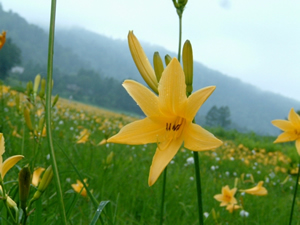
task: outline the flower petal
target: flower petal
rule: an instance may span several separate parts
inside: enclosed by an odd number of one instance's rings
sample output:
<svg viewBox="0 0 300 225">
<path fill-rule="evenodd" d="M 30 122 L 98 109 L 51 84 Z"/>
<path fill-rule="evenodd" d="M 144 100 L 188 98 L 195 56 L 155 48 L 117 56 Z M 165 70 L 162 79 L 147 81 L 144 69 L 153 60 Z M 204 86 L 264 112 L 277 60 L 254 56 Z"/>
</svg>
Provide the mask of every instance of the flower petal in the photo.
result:
<svg viewBox="0 0 300 225">
<path fill-rule="evenodd" d="M 176 58 L 173 58 L 164 71 L 160 80 L 158 88 L 159 94 L 159 106 L 161 110 L 165 115 L 169 116 L 173 114 L 180 116 L 184 116 L 183 111 L 185 108 L 187 99 L 186 95 L 186 91 L 185 76 L 180 64 Z"/>
<path fill-rule="evenodd" d="M 146 116 L 150 117 L 151 116 L 158 116 L 160 115 L 160 111 L 158 107 L 158 98 L 156 95 L 143 85 L 139 83 L 132 80 L 125 80 L 123 84 L 124 87 L 132 98 L 134 99 Z"/>
<path fill-rule="evenodd" d="M 5 150 L 5 143 L 3 133 L 0 133 L 0 171 L 2 171 L 2 166 L 3 166 L 2 162 L 3 164 L 3 159 L 2 155 L 4 154 Z"/>
<path fill-rule="evenodd" d="M 134 145 L 152 143 L 158 142 L 157 141 L 158 136 L 163 135 L 165 132 L 165 124 L 158 123 L 152 122 L 154 121 L 148 118 L 144 118 L 146 119 L 139 120 L 131 123 L 123 127 L 119 132 L 119 133 L 113 136 L 106 141 L 109 142 L 124 144 L 130 144 Z"/>
<path fill-rule="evenodd" d="M 285 120 L 274 120 L 270 122 L 272 123 L 272 124 L 280 129 L 284 131 L 288 131 L 296 129 L 295 128 L 292 123 L 292 122 Z"/>
<path fill-rule="evenodd" d="M 189 97 L 187 100 L 187 106 L 185 114 L 185 118 L 189 121 L 192 121 L 196 115 L 196 114 L 202 105 L 212 93 L 215 89 L 217 87 L 213 86 L 210 86 L 203 88 L 195 92 L 191 95 Z"/>
<path fill-rule="evenodd" d="M 32 178 L 32 182 L 31 182 L 33 186 L 37 187 L 40 181 L 40 178 L 41 174 L 45 169 L 46 168 L 39 167 L 38 168 L 34 170 Z"/>
<path fill-rule="evenodd" d="M 299 127 L 300 127 L 300 116 L 295 112 L 294 108 L 292 108 L 289 113 L 288 118 L 294 126 Z"/>
<path fill-rule="evenodd" d="M 167 148 L 160 148 L 160 145 L 156 150 L 156 152 L 153 158 L 152 164 L 150 168 L 149 180 L 148 181 L 149 186 L 151 186 L 155 183 L 162 172 L 178 151 L 183 142 L 183 138 L 176 138 L 178 139 L 167 140 L 168 143 L 162 143 L 162 145 L 167 145 Z"/>
<path fill-rule="evenodd" d="M 1 173 L 2 177 L 2 179 L 3 179 L 6 173 L 19 161 L 25 157 L 22 155 L 15 155 L 13 156 L 12 156 L 8 158 L 4 161 Z"/>
<path fill-rule="evenodd" d="M 298 137 L 296 133 L 289 132 L 285 132 L 281 134 L 280 134 L 274 142 L 275 143 L 287 142 L 291 141 L 295 141 Z"/>
<path fill-rule="evenodd" d="M 200 126 L 196 124 L 191 123 L 188 125 L 187 123 L 184 133 L 184 146 L 189 149 L 195 151 L 200 151 L 213 149 L 218 147 L 223 144 L 223 142 L 215 137 L 213 134 L 207 131 Z"/>
</svg>

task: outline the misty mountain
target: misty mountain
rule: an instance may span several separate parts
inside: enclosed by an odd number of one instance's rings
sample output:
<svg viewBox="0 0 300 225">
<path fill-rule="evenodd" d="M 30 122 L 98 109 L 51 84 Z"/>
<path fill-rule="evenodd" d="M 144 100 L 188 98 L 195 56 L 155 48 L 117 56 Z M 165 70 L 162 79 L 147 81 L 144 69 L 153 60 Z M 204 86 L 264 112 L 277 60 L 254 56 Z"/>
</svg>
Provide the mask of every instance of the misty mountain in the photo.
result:
<svg viewBox="0 0 300 225">
<path fill-rule="evenodd" d="M 263 91 L 238 79 L 229 76 L 208 68 L 199 62 L 194 62 L 194 91 L 209 85 L 214 85 L 217 87 L 215 91 L 212 95 L 201 108 L 197 117 L 197 122 L 204 125 L 204 118 L 206 114 L 212 106 L 229 106 L 231 114 L 231 119 L 235 126 L 243 130 L 251 130 L 261 134 L 277 134 L 280 132 L 270 122 L 275 119 L 286 118 L 291 107 L 293 107 L 297 110 L 300 109 L 300 102 L 274 93 Z M 143 82 L 141 77 L 138 72 L 131 57 L 127 42 L 127 40 L 120 40 L 114 39 L 80 28 L 56 30 L 55 38 L 54 61 L 54 67 L 59 70 L 59 76 L 63 76 L 66 74 L 76 74 L 80 69 L 93 70 L 105 77 L 114 78 L 120 82 L 128 78 Z M 12 39 L 15 44 L 19 46 L 22 51 L 22 65 L 33 64 L 37 64 L 44 68 L 47 63 L 48 35 L 46 31 L 33 24 L 28 24 L 25 19 L 13 12 L 4 12 L 0 4 L 0 30 L 7 30 L 7 37 Z M 163 58 L 167 53 L 173 57 L 177 54 L 170 52 L 162 47 L 148 44 L 141 40 L 142 45 L 150 61 L 152 61 L 153 52 L 158 51 Z M 125 39 L 128 34 L 124 34 Z"/>
</svg>

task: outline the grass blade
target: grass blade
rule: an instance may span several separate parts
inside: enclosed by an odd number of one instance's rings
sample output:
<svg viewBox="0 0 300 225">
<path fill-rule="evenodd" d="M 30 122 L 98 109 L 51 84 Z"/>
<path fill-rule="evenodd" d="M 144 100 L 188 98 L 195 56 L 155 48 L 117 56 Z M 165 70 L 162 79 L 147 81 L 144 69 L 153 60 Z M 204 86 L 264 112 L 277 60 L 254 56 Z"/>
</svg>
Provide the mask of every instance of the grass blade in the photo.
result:
<svg viewBox="0 0 300 225">
<path fill-rule="evenodd" d="M 91 225 L 95 225 L 99 218 L 104 208 L 109 202 L 110 201 L 101 201 L 97 209 L 93 219 L 91 223 L 89 224 Z"/>
</svg>

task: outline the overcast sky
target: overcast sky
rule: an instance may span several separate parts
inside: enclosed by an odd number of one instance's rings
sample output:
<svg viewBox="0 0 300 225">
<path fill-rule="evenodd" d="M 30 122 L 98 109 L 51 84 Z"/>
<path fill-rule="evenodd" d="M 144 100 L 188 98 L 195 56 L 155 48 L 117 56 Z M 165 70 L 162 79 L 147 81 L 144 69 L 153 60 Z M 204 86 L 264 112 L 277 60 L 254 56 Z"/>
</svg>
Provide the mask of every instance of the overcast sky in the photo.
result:
<svg viewBox="0 0 300 225">
<path fill-rule="evenodd" d="M 252 84 L 263 90 L 267 90 L 300 100 L 300 1 L 294 0 L 189 0 L 183 16 L 183 40 L 189 39 L 192 43 L 194 54 L 194 59 L 213 69 Z M 135 35 L 141 40 L 150 43 L 163 46 L 169 50 L 177 53 L 178 43 L 178 18 L 171 0 L 57 0 L 57 27 L 68 27 L 76 25 L 113 38 L 126 39 L 129 30 L 134 30 Z M 0 0 L 5 11 L 10 9 L 26 18 L 28 22 L 44 26 L 49 25 L 50 5 L 50 0 Z"/>
</svg>

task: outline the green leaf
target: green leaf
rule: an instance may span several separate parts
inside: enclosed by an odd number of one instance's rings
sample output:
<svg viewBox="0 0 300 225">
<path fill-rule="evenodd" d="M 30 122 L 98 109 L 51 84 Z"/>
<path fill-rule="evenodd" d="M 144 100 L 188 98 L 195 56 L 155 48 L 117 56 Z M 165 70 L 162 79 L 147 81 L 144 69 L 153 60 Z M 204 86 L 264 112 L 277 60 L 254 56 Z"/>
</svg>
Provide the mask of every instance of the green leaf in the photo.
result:
<svg viewBox="0 0 300 225">
<path fill-rule="evenodd" d="M 97 209 L 93 219 L 91 223 L 89 224 L 91 225 L 95 225 L 99 218 L 102 212 L 102 211 L 104 208 L 109 202 L 110 201 L 101 201 Z"/>
</svg>

